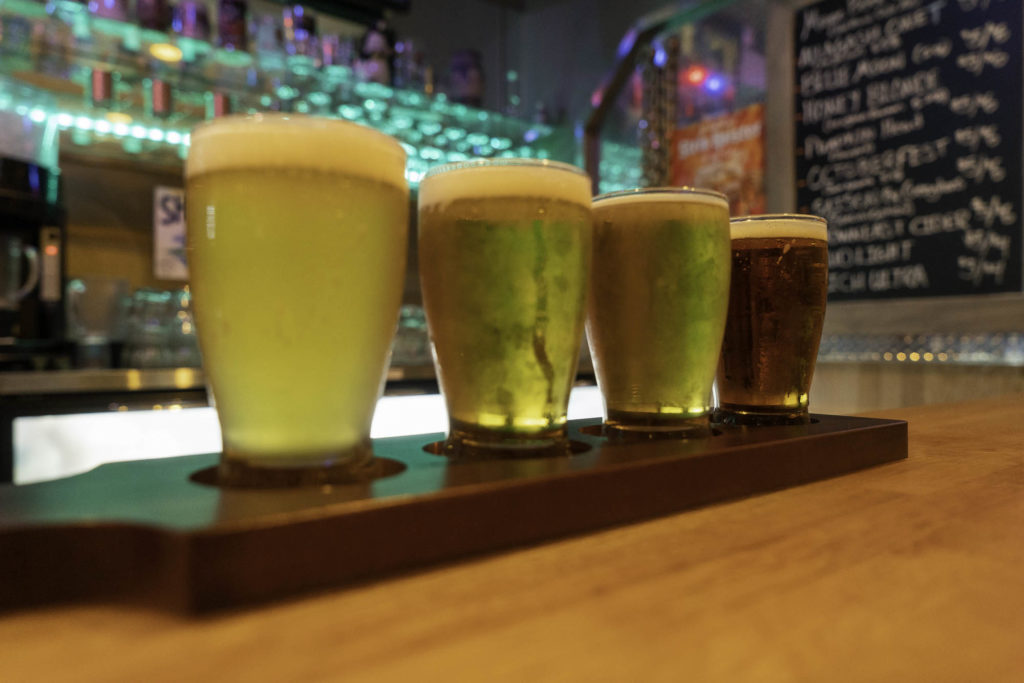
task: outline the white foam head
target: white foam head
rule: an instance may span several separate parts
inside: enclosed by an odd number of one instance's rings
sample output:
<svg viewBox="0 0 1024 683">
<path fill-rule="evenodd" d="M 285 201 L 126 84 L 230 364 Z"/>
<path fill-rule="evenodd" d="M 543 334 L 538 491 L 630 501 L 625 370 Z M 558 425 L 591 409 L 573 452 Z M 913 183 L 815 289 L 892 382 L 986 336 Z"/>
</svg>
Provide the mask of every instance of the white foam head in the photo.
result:
<svg viewBox="0 0 1024 683">
<path fill-rule="evenodd" d="M 697 203 L 720 207 L 728 211 L 728 201 L 725 195 L 714 191 L 700 188 L 682 187 L 655 187 L 620 191 L 604 194 L 593 199 L 594 208 L 601 208 L 623 204 L 660 202 Z"/>
<path fill-rule="evenodd" d="M 794 214 L 771 214 L 732 218 L 730 225 L 732 239 L 757 238 L 797 238 L 814 239 L 824 241 L 828 240 L 826 219 L 817 216 Z"/>
<path fill-rule="evenodd" d="M 591 201 L 591 182 L 589 176 L 577 167 L 562 163 L 543 160 L 502 158 L 493 161 L 483 160 L 450 164 L 431 171 L 419 184 L 419 207 L 442 205 L 458 199 L 509 197 L 540 197 L 576 203 L 589 208 Z"/>
<path fill-rule="evenodd" d="M 312 117 L 271 114 L 257 114 L 249 116 L 232 116 L 220 118 L 196 127 L 191 134 L 191 144 L 185 167 L 185 177 L 217 171 L 251 168 L 296 168 L 341 172 L 395 185 L 401 189 L 407 189 L 405 178 L 405 151 L 396 140 L 376 130 L 345 121 Z"/>
</svg>

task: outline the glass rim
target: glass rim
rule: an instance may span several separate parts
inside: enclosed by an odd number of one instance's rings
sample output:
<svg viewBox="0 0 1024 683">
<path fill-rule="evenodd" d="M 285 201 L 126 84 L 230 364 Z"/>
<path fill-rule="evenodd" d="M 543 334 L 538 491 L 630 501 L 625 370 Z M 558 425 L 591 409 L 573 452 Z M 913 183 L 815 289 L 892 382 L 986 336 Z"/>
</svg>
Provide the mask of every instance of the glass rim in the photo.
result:
<svg viewBox="0 0 1024 683">
<path fill-rule="evenodd" d="M 712 189 L 687 186 L 657 186 L 645 188 L 632 188 L 599 194 L 591 200 L 595 203 L 609 199 L 631 196 L 638 196 L 665 194 L 672 194 L 702 196 L 722 200 L 728 208 L 728 198 L 725 194 Z"/>
<path fill-rule="evenodd" d="M 775 220 L 797 221 L 819 223 L 827 227 L 828 223 L 826 218 L 817 215 L 793 213 L 773 213 L 771 214 L 759 214 L 734 217 L 730 218 L 730 223 L 755 222 L 765 222 Z"/>
<path fill-rule="evenodd" d="M 500 157 L 498 158 L 480 158 L 449 162 L 433 167 L 426 172 L 421 181 L 454 171 L 472 168 L 501 167 L 527 167 L 548 168 L 570 172 L 590 179 L 589 175 L 584 169 L 569 163 L 546 159 L 541 159 L 522 157 Z"/>
<path fill-rule="evenodd" d="M 397 139 L 372 127 L 344 119 L 339 119 L 300 113 L 276 112 L 255 112 L 253 113 L 231 113 L 200 122 L 191 129 L 190 134 L 194 139 L 197 133 L 222 123 L 243 122 L 250 124 L 257 124 L 263 121 L 293 121 L 300 125 L 314 124 L 316 128 L 327 129 L 334 127 L 353 128 L 362 130 L 374 137 L 393 146 L 404 155 L 408 156 L 405 149 Z"/>
</svg>

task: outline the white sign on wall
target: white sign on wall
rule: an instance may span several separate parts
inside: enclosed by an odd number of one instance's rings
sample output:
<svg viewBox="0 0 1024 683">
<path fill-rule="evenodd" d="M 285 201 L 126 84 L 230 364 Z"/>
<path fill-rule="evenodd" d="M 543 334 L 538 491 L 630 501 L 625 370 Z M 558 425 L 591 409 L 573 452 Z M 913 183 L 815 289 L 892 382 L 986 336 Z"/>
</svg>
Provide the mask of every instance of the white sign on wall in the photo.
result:
<svg viewBox="0 0 1024 683">
<path fill-rule="evenodd" d="M 153 215 L 154 235 L 154 277 L 163 280 L 188 280 L 189 274 L 185 246 L 184 189 L 159 186 L 154 189 Z"/>
</svg>

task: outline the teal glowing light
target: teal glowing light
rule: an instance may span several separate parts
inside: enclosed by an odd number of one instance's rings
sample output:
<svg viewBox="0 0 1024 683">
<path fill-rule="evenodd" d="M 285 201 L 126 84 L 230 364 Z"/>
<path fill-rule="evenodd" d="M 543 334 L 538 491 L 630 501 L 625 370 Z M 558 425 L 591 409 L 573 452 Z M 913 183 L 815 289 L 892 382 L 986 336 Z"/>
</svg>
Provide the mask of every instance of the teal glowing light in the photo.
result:
<svg viewBox="0 0 1024 683">
<path fill-rule="evenodd" d="M 368 98 L 389 99 L 394 96 L 394 90 L 388 86 L 378 83 L 370 82 L 356 83 L 355 90 L 356 94 L 361 97 Z"/>
<path fill-rule="evenodd" d="M 418 127 L 421 133 L 425 135 L 432 136 L 437 134 L 442 130 L 442 126 L 439 122 L 431 121 L 422 121 Z"/>
<path fill-rule="evenodd" d="M 111 133 L 113 127 L 108 121 L 102 120 L 96 120 L 95 123 L 94 128 L 97 133 L 103 134 L 107 134 Z"/>
<path fill-rule="evenodd" d="M 428 147 L 430 146 L 420 149 L 419 154 L 422 159 L 429 161 L 439 161 L 444 157 L 444 153 L 439 149 L 435 147 Z"/>
<path fill-rule="evenodd" d="M 509 150 L 512 145 L 512 141 L 507 138 L 501 138 L 495 137 L 491 139 L 489 144 L 496 150 Z"/>
<path fill-rule="evenodd" d="M 74 125 L 75 120 L 73 116 L 67 113 L 59 113 L 55 118 L 57 124 L 61 129 L 65 129 L 69 128 Z"/>
<path fill-rule="evenodd" d="M 128 136 L 130 132 L 130 128 L 127 124 L 123 123 L 117 123 L 113 125 L 112 131 L 115 136 L 123 137 Z"/>
<path fill-rule="evenodd" d="M 183 136 L 179 132 L 171 130 L 167 132 L 165 136 L 166 142 L 170 144 L 177 144 L 181 143 Z"/>
<path fill-rule="evenodd" d="M 338 113 L 344 118 L 348 120 L 356 120 L 362 117 L 363 110 L 359 107 L 354 105 L 349 105 L 341 105 L 338 109 Z"/>
<path fill-rule="evenodd" d="M 148 139 L 155 142 L 163 142 L 166 137 L 164 131 L 158 128 L 149 128 L 147 135 Z"/>
<path fill-rule="evenodd" d="M 251 56 L 248 52 L 231 49 L 218 49 L 215 54 L 216 59 L 224 65 L 229 67 L 240 68 L 249 66 L 253 61 Z"/>
<path fill-rule="evenodd" d="M 417 108 L 422 108 L 426 103 L 426 98 L 420 93 L 412 91 L 398 91 L 396 99 L 401 104 Z"/>
<path fill-rule="evenodd" d="M 466 138 L 466 142 L 475 147 L 484 146 L 489 144 L 491 138 L 487 135 L 482 133 L 471 133 Z"/>
<path fill-rule="evenodd" d="M 449 140 L 456 141 L 461 139 L 466 136 L 467 133 L 464 129 L 456 127 L 450 127 L 445 129 L 444 134 Z"/>
<path fill-rule="evenodd" d="M 331 101 L 331 97 L 327 93 L 321 92 L 314 92 L 309 94 L 308 99 L 311 104 L 318 107 L 323 107 L 329 105 Z"/>
<path fill-rule="evenodd" d="M 135 125 L 131 127 L 130 132 L 131 136 L 136 139 L 144 139 L 147 137 L 148 133 L 147 129 L 143 126 L 139 125 Z"/>
<path fill-rule="evenodd" d="M 94 122 L 91 118 L 84 116 L 79 116 L 74 119 L 74 126 L 79 129 L 89 131 L 94 128 Z"/>
</svg>

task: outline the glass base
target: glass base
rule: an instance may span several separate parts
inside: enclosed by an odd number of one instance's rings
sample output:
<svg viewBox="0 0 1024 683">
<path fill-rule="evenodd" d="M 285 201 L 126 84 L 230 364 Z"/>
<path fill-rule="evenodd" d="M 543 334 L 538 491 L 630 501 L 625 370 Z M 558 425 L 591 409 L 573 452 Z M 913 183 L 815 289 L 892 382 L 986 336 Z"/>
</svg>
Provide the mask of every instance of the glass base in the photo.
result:
<svg viewBox="0 0 1024 683">
<path fill-rule="evenodd" d="M 443 454 L 458 459 L 525 458 L 566 456 L 572 454 L 566 426 L 534 433 L 520 433 L 489 430 L 452 420 L 450 424 L 449 433 L 444 443 Z"/>
<path fill-rule="evenodd" d="M 710 415 L 706 414 L 697 417 L 667 418 L 662 415 L 654 415 L 650 413 L 635 413 L 624 411 L 608 410 L 604 426 L 606 436 L 613 439 L 638 440 L 649 440 L 691 438 L 701 438 L 711 436 Z"/>
<path fill-rule="evenodd" d="M 374 458 L 370 441 L 366 440 L 350 449 L 300 457 L 255 457 L 234 450 L 226 446 L 217 469 L 217 482 L 220 486 L 236 488 L 276 488 L 364 483 L 382 475 L 380 461 Z"/>
<path fill-rule="evenodd" d="M 807 424 L 811 422 L 808 409 L 804 408 L 757 406 L 745 406 L 730 404 L 722 404 L 714 413 L 713 421 L 717 424 L 728 426 L 761 426 Z"/>
</svg>

